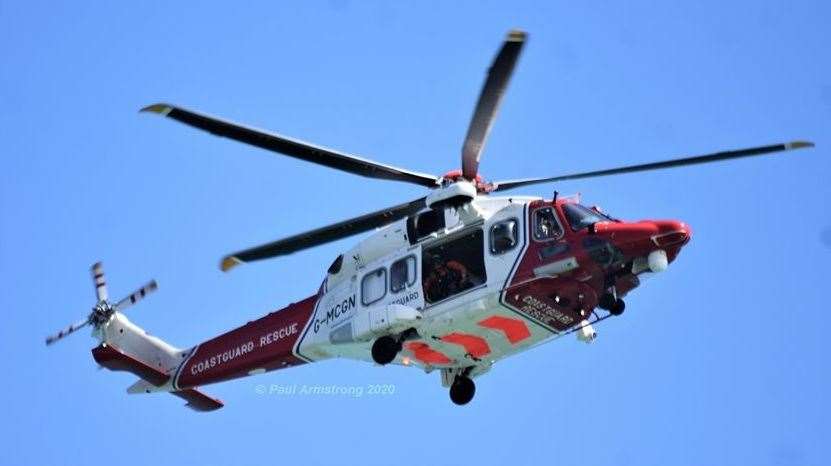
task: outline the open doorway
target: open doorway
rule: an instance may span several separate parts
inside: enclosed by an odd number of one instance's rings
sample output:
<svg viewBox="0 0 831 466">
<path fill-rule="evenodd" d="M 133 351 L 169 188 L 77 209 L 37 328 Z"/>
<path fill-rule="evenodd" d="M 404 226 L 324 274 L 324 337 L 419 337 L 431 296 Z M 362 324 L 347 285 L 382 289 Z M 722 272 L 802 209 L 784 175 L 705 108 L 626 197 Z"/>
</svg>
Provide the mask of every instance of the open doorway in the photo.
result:
<svg viewBox="0 0 831 466">
<path fill-rule="evenodd" d="M 458 235 L 448 241 L 444 241 L 439 244 L 423 248 L 422 269 L 422 278 L 426 302 L 432 304 L 480 285 L 486 282 L 486 274 L 484 260 L 484 247 L 483 232 L 481 227 Z"/>
</svg>

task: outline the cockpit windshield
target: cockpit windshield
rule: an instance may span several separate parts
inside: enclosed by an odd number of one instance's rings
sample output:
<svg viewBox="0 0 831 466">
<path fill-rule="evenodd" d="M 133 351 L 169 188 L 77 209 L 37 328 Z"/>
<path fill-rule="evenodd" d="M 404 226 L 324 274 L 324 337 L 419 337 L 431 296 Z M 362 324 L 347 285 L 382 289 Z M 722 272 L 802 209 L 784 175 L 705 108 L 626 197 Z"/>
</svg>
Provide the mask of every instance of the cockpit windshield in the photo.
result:
<svg viewBox="0 0 831 466">
<path fill-rule="evenodd" d="M 578 231 L 590 226 L 598 222 L 603 222 L 614 221 L 611 217 L 576 203 L 567 203 L 562 205 L 563 211 L 573 231 Z"/>
</svg>

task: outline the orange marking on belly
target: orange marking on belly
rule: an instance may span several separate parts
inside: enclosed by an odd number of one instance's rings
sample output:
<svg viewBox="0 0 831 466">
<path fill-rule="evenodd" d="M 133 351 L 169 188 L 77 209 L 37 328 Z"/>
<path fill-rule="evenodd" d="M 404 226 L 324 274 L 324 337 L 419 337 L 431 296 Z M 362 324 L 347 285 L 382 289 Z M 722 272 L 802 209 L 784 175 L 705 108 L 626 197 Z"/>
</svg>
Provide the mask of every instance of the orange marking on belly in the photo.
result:
<svg viewBox="0 0 831 466">
<path fill-rule="evenodd" d="M 447 364 L 452 361 L 447 356 L 440 352 L 431 348 L 428 344 L 420 341 L 413 341 L 405 344 L 406 348 L 411 351 L 416 359 L 426 364 Z"/>
<path fill-rule="evenodd" d="M 480 326 L 496 330 L 502 331 L 511 344 L 516 344 L 521 341 L 530 337 L 530 332 L 524 321 L 517 319 L 495 315 L 478 322 Z"/>
<path fill-rule="evenodd" d="M 460 345 L 464 347 L 467 353 L 476 358 L 479 358 L 492 352 L 486 340 L 479 336 L 468 334 L 453 332 L 440 338 L 442 341 Z"/>
</svg>

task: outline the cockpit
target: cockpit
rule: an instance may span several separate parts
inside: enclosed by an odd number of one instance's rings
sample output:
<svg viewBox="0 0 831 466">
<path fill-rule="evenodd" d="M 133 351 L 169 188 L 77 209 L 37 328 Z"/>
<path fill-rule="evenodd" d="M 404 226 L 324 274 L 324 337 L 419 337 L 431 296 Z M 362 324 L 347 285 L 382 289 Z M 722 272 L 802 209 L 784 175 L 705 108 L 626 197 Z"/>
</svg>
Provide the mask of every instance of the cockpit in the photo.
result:
<svg viewBox="0 0 831 466">
<path fill-rule="evenodd" d="M 599 222 L 617 222 L 619 221 L 595 208 L 590 208 L 573 201 L 566 201 L 559 204 L 562 211 L 562 219 L 557 213 L 554 206 L 544 206 L 537 209 L 532 214 L 534 240 L 541 241 L 556 240 L 562 237 L 566 228 L 571 228 L 571 230 L 577 232 L 589 227 Z"/>
<path fill-rule="evenodd" d="M 579 231 L 592 225 L 599 222 L 616 222 L 616 220 L 596 209 L 590 208 L 577 203 L 563 203 L 562 210 L 565 217 L 570 226 L 573 231 Z"/>
</svg>

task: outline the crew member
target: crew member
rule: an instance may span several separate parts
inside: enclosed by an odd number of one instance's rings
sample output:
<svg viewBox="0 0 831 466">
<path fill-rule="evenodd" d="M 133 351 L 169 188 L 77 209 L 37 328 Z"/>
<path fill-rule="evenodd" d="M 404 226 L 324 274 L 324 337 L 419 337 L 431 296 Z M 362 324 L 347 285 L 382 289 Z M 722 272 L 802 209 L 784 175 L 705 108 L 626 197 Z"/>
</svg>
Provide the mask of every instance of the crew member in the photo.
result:
<svg viewBox="0 0 831 466">
<path fill-rule="evenodd" d="M 449 296 L 460 292 L 471 287 L 472 283 L 467 268 L 461 263 L 455 260 L 443 261 L 441 257 L 434 255 L 431 261 L 433 266 L 431 271 L 424 283 L 426 297 L 429 302 L 437 302 Z"/>
</svg>

